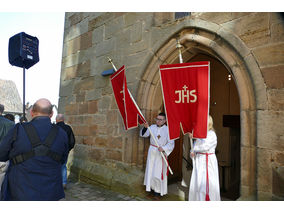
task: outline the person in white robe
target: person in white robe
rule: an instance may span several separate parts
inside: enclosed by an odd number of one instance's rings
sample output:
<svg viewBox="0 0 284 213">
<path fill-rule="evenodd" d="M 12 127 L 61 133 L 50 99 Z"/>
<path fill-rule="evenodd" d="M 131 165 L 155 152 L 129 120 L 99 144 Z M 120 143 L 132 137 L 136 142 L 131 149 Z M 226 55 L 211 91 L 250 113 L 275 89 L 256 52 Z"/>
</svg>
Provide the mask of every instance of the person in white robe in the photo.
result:
<svg viewBox="0 0 284 213">
<path fill-rule="evenodd" d="M 190 155 L 193 161 L 193 169 L 191 177 L 189 193 L 189 198 L 188 196 L 189 201 L 220 201 L 220 190 L 219 183 L 218 164 L 217 159 L 215 154 L 215 150 L 217 145 L 217 137 L 213 127 L 213 120 L 211 116 L 209 116 L 208 121 L 208 131 L 206 139 L 196 139 L 193 145 L 193 150 L 191 150 Z M 192 137 L 192 134 L 189 134 L 189 137 Z"/>
<path fill-rule="evenodd" d="M 168 169 L 166 164 L 164 160 L 161 155 L 161 151 L 165 155 L 166 159 L 174 149 L 174 140 L 169 140 L 169 135 L 168 126 L 164 123 L 166 123 L 166 116 L 164 113 L 160 113 L 156 119 L 156 124 L 149 126 L 148 124 L 144 124 L 144 128 L 140 129 L 140 137 L 149 137 L 150 135 L 148 128 L 150 128 L 153 134 L 156 138 L 159 146 L 157 147 L 156 143 L 152 137 L 150 137 L 150 145 L 148 151 L 146 167 L 144 179 L 144 184 L 146 187 L 146 191 L 151 192 L 151 188 L 155 193 L 159 193 L 162 196 L 167 194 L 167 179 Z"/>
</svg>

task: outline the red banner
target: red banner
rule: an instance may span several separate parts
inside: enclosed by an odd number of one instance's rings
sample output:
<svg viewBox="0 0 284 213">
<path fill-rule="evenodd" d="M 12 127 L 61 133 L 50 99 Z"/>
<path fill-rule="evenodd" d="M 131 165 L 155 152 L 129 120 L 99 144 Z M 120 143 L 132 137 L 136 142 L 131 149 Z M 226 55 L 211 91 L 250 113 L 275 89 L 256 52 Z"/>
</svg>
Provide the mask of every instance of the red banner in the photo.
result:
<svg viewBox="0 0 284 213">
<path fill-rule="evenodd" d="M 119 110 L 124 122 L 125 130 L 139 126 L 137 125 L 139 124 L 146 123 L 146 121 L 143 116 L 135 102 L 135 101 L 132 97 L 132 96 L 127 87 L 127 85 L 124 66 L 122 66 L 118 71 L 111 75 L 111 82 L 114 94 Z"/>
<path fill-rule="evenodd" d="M 198 138 L 207 138 L 207 127 L 209 107 L 209 95 L 210 93 L 209 88 L 210 78 L 209 76 L 210 62 L 194 62 L 192 63 L 188 63 L 165 65 L 160 65 L 160 74 L 165 108 L 169 130 L 169 136 L 171 140 L 179 138 L 180 132 L 180 125 L 184 134 L 193 132 L 193 137 Z"/>
</svg>

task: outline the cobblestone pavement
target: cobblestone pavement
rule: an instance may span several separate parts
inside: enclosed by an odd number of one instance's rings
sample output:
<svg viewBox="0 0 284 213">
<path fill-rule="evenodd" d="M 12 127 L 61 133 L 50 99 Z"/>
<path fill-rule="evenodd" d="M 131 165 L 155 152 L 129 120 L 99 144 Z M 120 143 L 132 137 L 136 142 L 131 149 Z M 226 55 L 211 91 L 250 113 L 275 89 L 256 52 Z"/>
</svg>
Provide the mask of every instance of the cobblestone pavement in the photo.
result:
<svg viewBox="0 0 284 213">
<path fill-rule="evenodd" d="M 158 197 L 153 196 L 148 193 L 148 195 L 144 197 L 140 197 L 127 195 L 98 186 L 96 186 L 82 182 L 77 182 L 73 180 L 72 180 L 68 182 L 67 188 L 65 191 L 65 199 L 62 200 L 65 201 L 182 201 L 174 196 L 170 195 L 166 195 L 162 197 Z M 222 201 L 230 201 L 229 199 L 225 198 L 222 197 Z M 171 187 L 176 187 L 175 185 L 171 185 L 167 188 L 171 191 Z M 185 192 L 188 194 L 188 191 Z"/>
<path fill-rule="evenodd" d="M 103 188 L 104 187 L 95 186 L 81 182 L 70 182 L 67 184 L 67 188 L 65 191 L 65 199 L 63 200 L 70 201 L 144 201 L 151 200 L 146 198 L 133 197 L 116 192 Z"/>
</svg>

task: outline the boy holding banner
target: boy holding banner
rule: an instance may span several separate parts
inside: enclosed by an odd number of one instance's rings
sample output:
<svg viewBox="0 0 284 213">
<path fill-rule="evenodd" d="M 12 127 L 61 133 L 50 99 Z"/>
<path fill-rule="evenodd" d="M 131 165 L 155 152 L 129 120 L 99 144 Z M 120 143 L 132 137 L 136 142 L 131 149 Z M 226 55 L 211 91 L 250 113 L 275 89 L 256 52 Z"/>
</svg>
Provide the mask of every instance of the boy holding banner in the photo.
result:
<svg viewBox="0 0 284 213">
<path fill-rule="evenodd" d="M 156 195 L 160 194 L 162 196 L 167 194 L 167 175 L 168 171 L 167 166 L 161 156 L 160 151 L 167 158 L 174 148 L 174 140 L 170 140 L 169 137 L 168 128 L 166 124 L 166 116 L 164 113 L 160 113 L 156 119 L 156 123 L 150 126 L 145 122 L 144 127 L 140 131 L 140 137 L 149 137 L 150 133 L 148 128 L 150 128 L 156 138 L 158 142 L 159 148 L 156 144 L 152 136 L 150 138 L 150 144 L 148 152 L 147 161 L 144 180 L 144 184 L 146 187 L 146 191 L 150 192 L 152 189 Z"/>
</svg>

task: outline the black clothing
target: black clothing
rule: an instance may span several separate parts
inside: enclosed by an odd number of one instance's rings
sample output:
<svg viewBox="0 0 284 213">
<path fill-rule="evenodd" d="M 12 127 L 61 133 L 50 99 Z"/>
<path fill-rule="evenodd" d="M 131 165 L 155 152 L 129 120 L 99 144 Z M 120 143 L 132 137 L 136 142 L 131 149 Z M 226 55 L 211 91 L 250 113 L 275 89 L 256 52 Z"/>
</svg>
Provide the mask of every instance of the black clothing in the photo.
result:
<svg viewBox="0 0 284 213">
<path fill-rule="evenodd" d="M 68 137 L 69 151 L 75 146 L 75 138 L 71 127 L 63 122 L 62 120 L 61 122 L 57 122 L 59 123 L 55 124 L 62 128 L 66 132 Z"/>
</svg>

